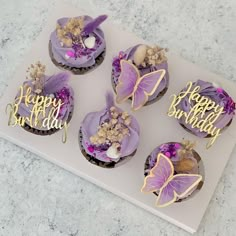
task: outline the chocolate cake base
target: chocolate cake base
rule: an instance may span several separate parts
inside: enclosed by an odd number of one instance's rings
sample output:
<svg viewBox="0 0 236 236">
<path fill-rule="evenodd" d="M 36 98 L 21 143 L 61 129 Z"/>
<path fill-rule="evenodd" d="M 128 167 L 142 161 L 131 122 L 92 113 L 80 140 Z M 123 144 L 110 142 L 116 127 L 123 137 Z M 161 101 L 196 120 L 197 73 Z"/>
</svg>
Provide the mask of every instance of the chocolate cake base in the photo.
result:
<svg viewBox="0 0 236 236">
<path fill-rule="evenodd" d="M 144 106 L 150 105 L 156 102 L 162 98 L 164 96 L 168 89 L 169 81 L 168 79 L 167 84 L 167 86 L 153 99 L 149 101 L 146 102 Z M 111 80 L 112 86 L 115 93 L 116 93 L 116 85 L 115 80 L 113 76 L 113 72 L 111 78 Z M 132 101 L 132 98 L 127 99 L 131 101 Z"/>
<path fill-rule="evenodd" d="M 149 155 L 146 160 L 144 166 L 144 174 L 145 178 L 148 174 L 146 173 L 146 169 L 147 170 L 151 169 L 149 167 L 149 160 L 151 157 L 151 155 Z M 196 160 L 198 164 L 201 160 L 201 158 L 199 154 L 194 150 L 193 151 L 193 156 Z M 202 187 L 204 182 L 203 181 L 202 179 L 201 183 L 200 181 L 196 189 L 194 190 L 200 190 Z M 190 195 L 185 198 L 180 199 L 176 201 L 176 203 L 185 200 L 192 195 L 192 194 Z M 159 195 L 158 192 L 153 192 L 153 195 L 154 193 L 157 197 Z M 166 143 L 169 144 L 176 143 L 174 142 L 168 142 L 170 143 Z M 175 174 L 177 174 L 176 172 Z M 198 168 L 199 170 L 199 167 Z"/>
<path fill-rule="evenodd" d="M 106 48 L 95 60 L 95 64 L 91 66 L 82 68 L 71 67 L 63 64 L 56 61 L 53 55 L 51 43 L 51 41 L 49 41 L 49 54 L 51 59 L 54 64 L 55 65 L 61 69 L 65 70 L 69 70 L 70 71 L 74 74 L 78 75 L 82 75 L 93 70 L 99 66 L 103 61 L 105 57 L 106 52 Z"/>
<path fill-rule="evenodd" d="M 111 168 L 118 167 L 121 163 L 123 164 L 134 156 L 136 152 L 136 149 L 131 155 L 120 158 L 121 159 L 117 162 L 111 161 L 113 162 L 104 162 L 95 158 L 95 157 L 87 153 L 83 147 L 82 143 L 83 137 L 83 135 L 80 127 L 79 134 L 79 144 L 81 151 L 81 152 L 86 159 L 91 163 L 100 167 L 107 168 Z"/>
<path fill-rule="evenodd" d="M 44 136 L 51 135 L 55 133 L 61 129 L 52 128 L 54 129 L 46 130 L 39 130 L 35 128 L 33 128 L 27 124 L 23 125 L 25 126 L 22 126 L 23 129 L 33 134 L 38 135 Z M 69 115 L 69 116 L 67 120 L 67 124 L 69 123 L 71 119 L 73 114 L 73 110 L 72 110 Z"/>
</svg>

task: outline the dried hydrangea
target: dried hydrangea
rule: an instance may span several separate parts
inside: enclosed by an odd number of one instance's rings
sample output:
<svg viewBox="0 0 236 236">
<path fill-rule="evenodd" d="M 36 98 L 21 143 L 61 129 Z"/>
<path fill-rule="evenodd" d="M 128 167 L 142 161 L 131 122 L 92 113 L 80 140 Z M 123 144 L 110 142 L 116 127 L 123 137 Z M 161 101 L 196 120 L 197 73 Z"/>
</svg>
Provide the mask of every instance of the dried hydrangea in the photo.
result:
<svg viewBox="0 0 236 236">
<path fill-rule="evenodd" d="M 81 37 L 81 33 L 84 27 L 84 19 L 81 17 L 77 18 L 72 18 L 68 20 L 64 27 L 63 27 L 58 24 L 57 23 L 56 32 L 58 37 L 62 43 L 68 47 L 71 47 L 73 42 L 73 38 Z"/>
<path fill-rule="evenodd" d="M 96 134 L 90 137 L 90 140 L 92 144 L 97 145 L 108 144 L 118 149 L 120 148 L 120 144 L 126 135 L 129 135 L 129 129 L 126 127 L 129 126 L 131 122 L 131 118 L 127 112 L 121 112 L 117 111 L 116 107 L 111 107 L 109 113 L 110 111 L 111 118 L 100 125 Z"/>
<path fill-rule="evenodd" d="M 165 55 L 165 53 L 167 50 L 162 48 L 158 46 L 156 46 L 152 47 L 148 46 L 146 51 L 146 55 L 143 62 L 140 64 L 144 67 L 147 67 L 145 66 L 149 65 L 153 66 L 158 65 L 164 62 L 165 61 L 167 61 L 167 59 Z"/>
<path fill-rule="evenodd" d="M 188 158 L 193 156 L 193 149 L 196 145 L 196 143 L 188 140 L 184 140 L 182 143 L 182 147 L 183 146 L 180 150 L 178 150 L 179 157 L 180 155 L 180 160 L 175 167 L 175 170 L 179 172 L 184 172 L 189 171 L 193 169 L 195 165 L 195 163 L 192 159 Z"/>
<path fill-rule="evenodd" d="M 33 79 L 33 82 L 32 82 L 34 86 L 33 88 L 35 93 L 40 94 L 42 92 L 44 84 L 44 80 L 43 78 L 45 73 L 46 67 L 47 66 L 43 65 L 38 61 L 35 65 L 31 64 L 29 68 L 27 69 L 27 73 L 29 73 L 30 78 Z M 27 76 L 26 79 L 29 79 Z"/>
</svg>

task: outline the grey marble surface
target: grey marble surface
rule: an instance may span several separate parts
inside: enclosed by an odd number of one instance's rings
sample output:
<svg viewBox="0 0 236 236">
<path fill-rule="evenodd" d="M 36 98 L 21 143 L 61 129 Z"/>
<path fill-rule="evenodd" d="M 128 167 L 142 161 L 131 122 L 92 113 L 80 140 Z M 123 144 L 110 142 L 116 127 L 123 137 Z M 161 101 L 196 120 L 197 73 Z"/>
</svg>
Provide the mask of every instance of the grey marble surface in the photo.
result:
<svg viewBox="0 0 236 236">
<path fill-rule="evenodd" d="M 28 236 L 53 236 L 57 235 L 66 236 L 95 235 L 102 236 L 135 235 L 185 236 L 190 234 L 150 214 L 74 175 L 7 141 L 0 139 L 0 235 L 13 236 L 23 235 Z M 208 69 L 221 75 L 227 79 L 236 81 L 236 23 L 236 0 L 151 0 L 135 0 L 113 1 L 91 0 L 74 1 L 68 0 L 67 3 L 80 7 L 89 7 L 95 12 L 108 14 L 111 19 L 128 30 L 153 43 L 157 43 Z M 58 1 L 36 0 L 27 1 L 13 0 L 0 0 L 0 96 L 4 90 L 29 49 L 46 22 L 46 18 Z M 236 191 L 236 150 L 234 150 L 230 161 L 219 184 L 199 229 L 197 236 L 236 236 L 236 203 L 235 199 Z"/>
</svg>

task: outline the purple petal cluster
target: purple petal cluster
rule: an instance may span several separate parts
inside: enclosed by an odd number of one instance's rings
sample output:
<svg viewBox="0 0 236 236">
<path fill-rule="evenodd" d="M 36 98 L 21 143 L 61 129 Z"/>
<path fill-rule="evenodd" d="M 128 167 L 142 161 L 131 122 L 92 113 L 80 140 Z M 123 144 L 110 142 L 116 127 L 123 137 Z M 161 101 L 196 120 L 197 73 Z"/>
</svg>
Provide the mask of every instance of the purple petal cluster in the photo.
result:
<svg viewBox="0 0 236 236">
<path fill-rule="evenodd" d="M 55 97 L 58 99 L 62 99 L 61 100 L 63 104 L 60 109 L 59 116 L 60 117 L 62 116 L 67 108 L 67 106 L 70 102 L 70 92 L 68 88 L 65 87 L 59 91 L 55 93 Z"/>
<path fill-rule="evenodd" d="M 126 58 L 126 56 L 125 52 L 121 51 L 120 53 L 119 51 L 119 55 L 113 58 L 113 62 L 112 63 L 113 69 L 115 73 L 119 73 L 121 72 L 121 68 L 120 63 L 121 60 Z"/>
<path fill-rule="evenodd" d="M 236 105 L 232 98 L 221 88 L 218 88 L 217 91 L 218 95 L 220 99 L 220 105 L 224 107 L 224 111 L 229 114 L 233 113 L 234 114 L 236 107 Z"/>
<path fill-rule="evenodd" d="M 169 157 L 169 158 L 174 160 L 177 156 L 177 152 L 181 147 L 182 146 L 178 143 L 173 143 L 169 144 L 164 144 L 160 146 L 160 152 L 164 154 L 165 156 Z"/>
</svg>

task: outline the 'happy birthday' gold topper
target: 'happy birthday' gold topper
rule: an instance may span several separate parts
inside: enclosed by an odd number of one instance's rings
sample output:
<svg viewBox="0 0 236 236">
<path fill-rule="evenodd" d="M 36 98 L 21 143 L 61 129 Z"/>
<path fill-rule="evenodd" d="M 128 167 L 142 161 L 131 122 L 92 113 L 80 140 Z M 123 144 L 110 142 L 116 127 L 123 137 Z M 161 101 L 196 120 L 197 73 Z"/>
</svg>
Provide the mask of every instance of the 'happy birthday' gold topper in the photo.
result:
<svg viewBox="0 0 236 236">
<path fill-rule="evenodd" d="M 67 139 L 67 134 L 68 126 L 67 121 L 64 122 L 60 119 L 58 119 L 60 110 L 63 104 L 62 99 L 53 98 L 48 96 L 44 96 L 32 93 L 32 88 L 30 87 L 20 86 L 19 95 L 15 99 L 13 103 L 7 104 L 6 108 L 6 112 L 9 113 L 8 125 L 13 127 L 17 126 L 24 127 L 27 123 L 31 127 L 37 129 L 43 128 L 48 130 L 56 128 L 57 129 L 65 129 L 62 137 L 62 142 L 65 143 Z M 23 103 L 29 110 L 30 115 L 26 117 L 20 115 L 18 111 L 19 107 Z"/>
<path fill-rule="evenodd" d="M 200 132 L 204 132 L 208 134 L 211 138 L 207 144 L 207 148 L 210 148 L 216 140 L 221 134 L 221 129 L 216 127 L 214 124 L 221 114 L 224 113 L 224 108 L 209 98 L 201 95 L 197 92 L 200 90 L 200 86 L 193 86 L 193 82 L 188 82 L 186 90 L 181 92 L 177 95 L 172 95 L 173 100 L 171 104 L 167 113 L 169 117 L 173 117 L 177 119 L 182 119 L 187 124 L 191 125 L 192 128 L 197 128 Z M 194 104 L 187 113 L 177 107 L 181 102 L 188 95 L 188 102 Z"/>
</svg>

